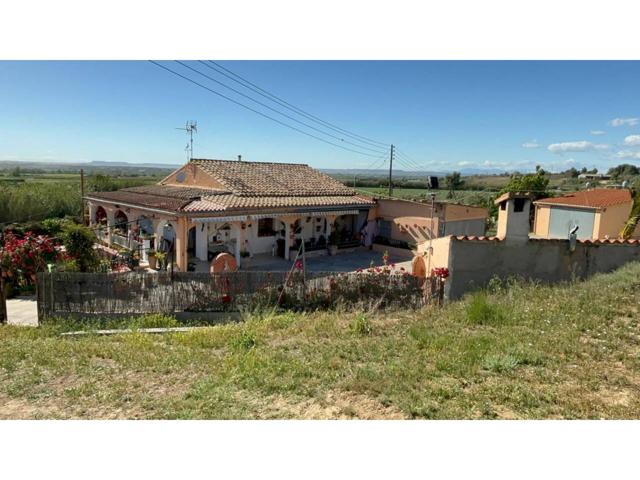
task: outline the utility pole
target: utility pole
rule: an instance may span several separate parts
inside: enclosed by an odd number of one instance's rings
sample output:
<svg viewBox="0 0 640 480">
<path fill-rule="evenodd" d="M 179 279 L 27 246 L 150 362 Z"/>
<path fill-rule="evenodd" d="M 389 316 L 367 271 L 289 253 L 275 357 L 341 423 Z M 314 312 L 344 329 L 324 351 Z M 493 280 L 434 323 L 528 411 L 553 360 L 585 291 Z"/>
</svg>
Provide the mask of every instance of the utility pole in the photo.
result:
<svg viewBox="0 0 640 480">
<path fill-rule="evenodd" d="M 81 200 L 81 205 L 82 225 L 86 225 L 85 211 L 84 198 L 85 191 L 84 182 L 84 172 L 82 168 L 80 170 L 80 178 Z"/>
<path fill-rule="evenodd" d="M 390 198 L 393 194 L 392 171 L 392 167 L 394 155 L 394 147 L 393 143 L 390 147 L 390 157 L 389 174 L 389 178 L 388 195 Z"/>
</svg>

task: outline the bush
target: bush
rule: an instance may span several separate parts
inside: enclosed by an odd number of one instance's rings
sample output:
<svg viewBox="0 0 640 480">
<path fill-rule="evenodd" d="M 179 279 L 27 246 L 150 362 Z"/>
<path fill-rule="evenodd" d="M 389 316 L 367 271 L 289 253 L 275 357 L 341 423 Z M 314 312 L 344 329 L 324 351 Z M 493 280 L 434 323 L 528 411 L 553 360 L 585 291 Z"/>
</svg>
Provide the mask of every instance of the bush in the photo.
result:
<svg viewBox="0 0 640 480">
<path fill-rule="evenodd" d="M 80 271 L 85 272 L 94 270 L 98 267 L 99 261 L 98 257 L 93 247 L 96 239 L 95 234 L 89 229 L 83 225 L 69 224 L 63 226 L 62 234 L 63 244 L 65 247 L 67 254 L 75 260 Z"/>
<path fill-rule="evenodd" d="M 41 222 L 42 228 L 45 234 L 50 235 L 55 237 L 61 234 L 65 227 L 75 224 L 75 221 L 70 217 L 63 218 L 47 218 Z"/>
<path fill-rule="evenodd" d="M 473 324 L 486 325 L 499 325 L 504 323 L 506 317 L 498 305 L 490 303 L 485 293 L 475 293 L 466 308 L 466 315 L 468 320 Z"/>
</svg>

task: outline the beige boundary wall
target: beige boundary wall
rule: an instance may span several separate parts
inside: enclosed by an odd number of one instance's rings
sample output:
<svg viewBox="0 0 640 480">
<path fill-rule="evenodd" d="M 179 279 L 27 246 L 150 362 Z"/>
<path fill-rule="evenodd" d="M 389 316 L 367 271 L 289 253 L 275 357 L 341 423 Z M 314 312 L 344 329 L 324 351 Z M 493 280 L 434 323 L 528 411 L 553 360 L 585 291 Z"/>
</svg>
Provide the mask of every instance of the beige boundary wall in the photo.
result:
<svg viewBox="0 0 640 480">
<path fill-rule="evenodd" d="M 640 261 L 640 241 L 578 242 L 573 253 L 569 248 L 569 242 L 565 240 L 532 239 L 521 241 L 513 241 L 493 239 L 469 239 L 450 236 L 434 240 L 432 244 L 433 252 L 431 268 L 446 267 L 450 269 L 450 276 L 444 294 L 451 299 L 458 299 L 465 293 L 485 286 L 493 276 L 505 279 L 512 276 L 552 283 L 577 278 L 584 278 L 599 272 L 609 272 L 631 261 Z"/>
</svg>

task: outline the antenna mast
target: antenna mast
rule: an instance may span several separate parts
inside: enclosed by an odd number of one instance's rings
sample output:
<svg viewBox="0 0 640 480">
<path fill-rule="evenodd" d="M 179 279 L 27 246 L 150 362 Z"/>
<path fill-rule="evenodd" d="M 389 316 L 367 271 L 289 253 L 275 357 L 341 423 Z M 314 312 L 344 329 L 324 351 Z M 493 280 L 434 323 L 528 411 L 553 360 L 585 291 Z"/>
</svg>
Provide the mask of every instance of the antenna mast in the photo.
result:
<svg viewBox="0 0 640 480">
<path fill-rule="evenodd" d="M 188 121 L 185 123 L 185 127 L 181 128 L 176 128 L 176 129 L 185 131 L 189 136 L 189 142 L 185 148 L 185 152 L 186 151 L 190 152 L 188 158 L 190 161 L 193 157 L 193 132 L 197 133 L 197 122 L 193 121 Z"/>
</svg>

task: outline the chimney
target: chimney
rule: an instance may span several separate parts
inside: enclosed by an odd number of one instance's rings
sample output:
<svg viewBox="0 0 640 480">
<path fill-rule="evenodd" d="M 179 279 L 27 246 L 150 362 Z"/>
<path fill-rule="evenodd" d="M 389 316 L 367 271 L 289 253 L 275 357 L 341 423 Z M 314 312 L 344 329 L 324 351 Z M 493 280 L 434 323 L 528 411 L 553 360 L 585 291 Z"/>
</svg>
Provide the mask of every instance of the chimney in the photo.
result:
<svg viewBox="0 0 640 480">
<path fill-rule="evenodd" d="M 238 156 L 238 161 L 241 162 L 242 160 L 242 155 L 238 155 L 237 158 Z"/>
<path fill-rule="evenodd" d="M 502 195 L 496 199 L 495 204 L 499 206 L 498 213 L 497 238 L 508 240 L 525 241 L 528 239 L 530 230 L 530 213 L 533 196 L 527 192 L 509 192 Z"/>
</svg>

